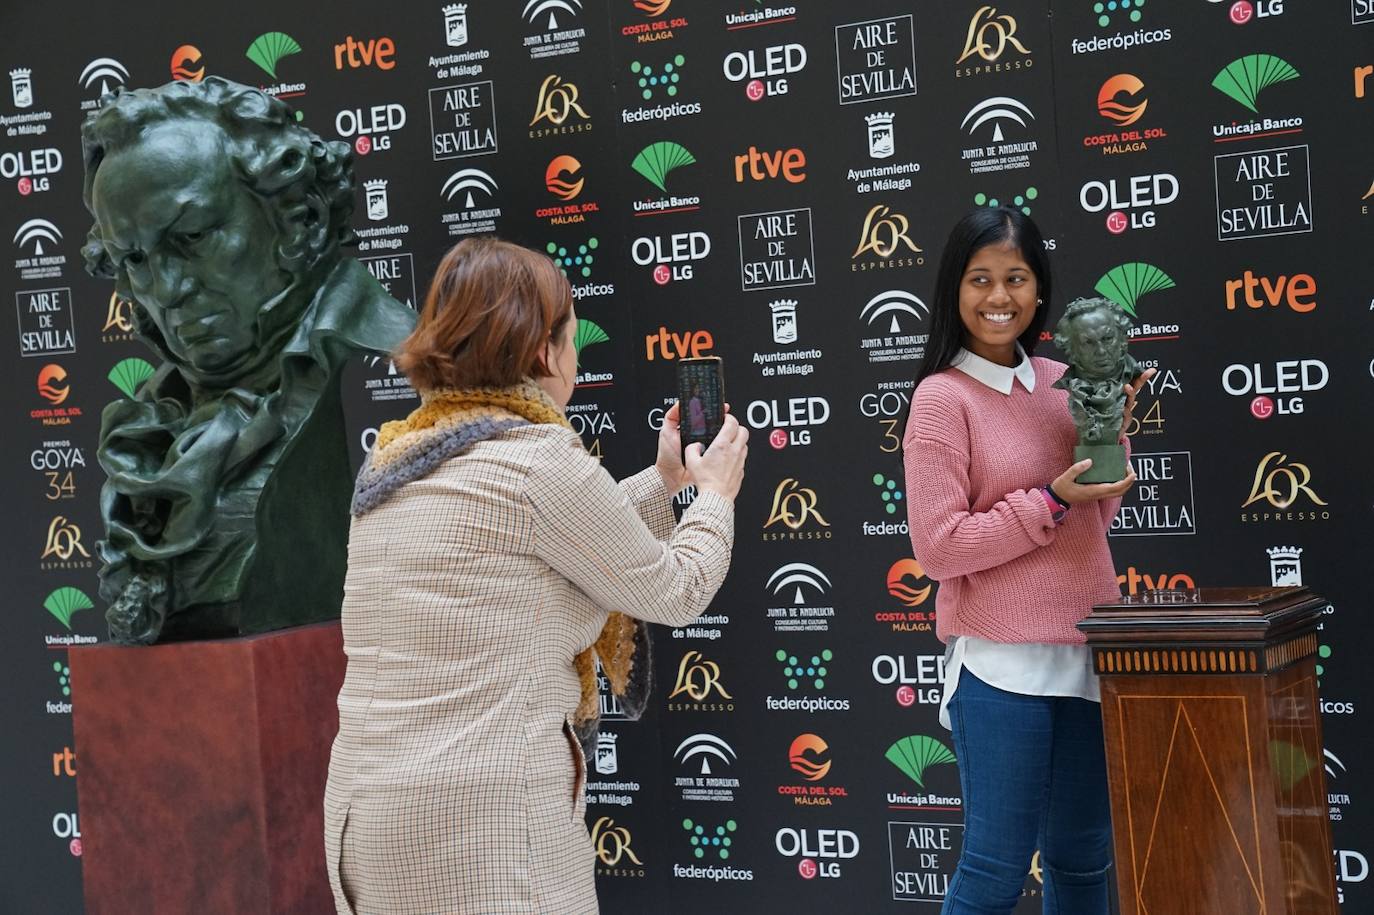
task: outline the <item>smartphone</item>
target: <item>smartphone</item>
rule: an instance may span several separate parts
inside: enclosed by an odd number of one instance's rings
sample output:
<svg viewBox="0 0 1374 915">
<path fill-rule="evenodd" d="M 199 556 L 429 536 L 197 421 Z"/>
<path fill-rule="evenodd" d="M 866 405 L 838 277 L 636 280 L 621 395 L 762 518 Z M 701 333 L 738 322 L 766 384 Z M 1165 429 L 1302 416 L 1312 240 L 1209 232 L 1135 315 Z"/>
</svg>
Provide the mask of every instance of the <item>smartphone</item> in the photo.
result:
<svg viewBox="0 0 1374 915">
<path fill-rule="evenodd" d="M 677 363 L 677 382 L 680 413 L 679 425 L 683 450 L 692 443 L 699 442 L 706 448 L 722 428 L 724 417 L 724 403 L 723 360 L 718 356 L 680 359 Z"/>
</svg>

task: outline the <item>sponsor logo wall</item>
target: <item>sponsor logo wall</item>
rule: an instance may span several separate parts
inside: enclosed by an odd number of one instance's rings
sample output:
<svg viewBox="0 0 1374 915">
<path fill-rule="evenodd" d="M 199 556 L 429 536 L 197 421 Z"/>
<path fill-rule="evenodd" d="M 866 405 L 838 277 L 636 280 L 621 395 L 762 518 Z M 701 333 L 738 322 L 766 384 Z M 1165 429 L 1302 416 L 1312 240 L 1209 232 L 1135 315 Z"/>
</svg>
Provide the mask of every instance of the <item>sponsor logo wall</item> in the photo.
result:
<svg viewBox="0 0 1374 915">
<path fill-rule="evenodd" d="M 81 911 L 80 850 L 68 648 L 106 638 L 99 584 L 99 413 L 113 398 L 136 397 L 157 363 L 138 339 L 135 307 L 83 271 L 80 122 L 110 91 L 218 75 L 250 83 L 291 104 L 303 125 L 353 150 L 357 257 L 396 298 L 418 309 L 443 251 L 465 237 L 494 233 L 550 254 L 570 281 L 577 307 L 577 385 L 568 418 L 612 474 L 623 478 L 649 462 L 680 358 L 722 355 L 729 401 L 753 435 L 731 573 L 717 599 L 696 624 L 656 632 L 657 695 L 639 722 L 602 686 L 603 731 L 588 764 L 587 819 L 603 911 L 939 910 L 963 841 L 963 804 L 951 738 L 936 721 L 945 668 L 934 626 L 940 586 L 911 554 L 901 444 L 916 369 L 927 352 L 940 250 L 951 223 L 970 208 L 1008 203 L 1038 220 L 1056 273 L 1051 322 L 1071 297 L 1106 295 L 1131 319 L 1132 354 L 1159 373 L 1141 396 L 1130 433 L 1138 477 L 1109 533 L 1121 591 L 1237 584 L 1306 584 L 1332 602 L 1322 630 L 1321 686 L 1335 871 L 1346 912 L 1370 910 L 1374 822 L 1361 805 L 1374 782 L 1374 742 L 1359 720 L 1370 700 L 1357 660 L 1374 647 L 1363 609 L 1374 595 L 1358 554 L 1374 521 L 1367 410 L 1374 394 L 1374 267 L 1368 252 L 1374 161 L 1368 126 L 1374 89 L 1374 4 L 1212 0 L 794 4 L 757 0 L 531 0 L 505 4 L 432 0 L 389 7 L 344 0 L 322 15 L 256 0 L 162 22 L 115 22 L 76 43 L 46 5 L 19 0 L 0 38 L 0 239 L 9 239 L 0 293 L 11 304 L 0 487 L 7 504 L 11 630 L 0 655 L 11 674 L 1 851 L 13 874 L 0 893 L 6 911 Z M 355 361 L 342 379 L 356 465 L 383 424 L 417 405 L 414 389 L 385 358 Z M 1037 864 L 1018 912 L 1039 911 Z M 86 0 L 71 15 L 100 15 Z"/>
</svg>

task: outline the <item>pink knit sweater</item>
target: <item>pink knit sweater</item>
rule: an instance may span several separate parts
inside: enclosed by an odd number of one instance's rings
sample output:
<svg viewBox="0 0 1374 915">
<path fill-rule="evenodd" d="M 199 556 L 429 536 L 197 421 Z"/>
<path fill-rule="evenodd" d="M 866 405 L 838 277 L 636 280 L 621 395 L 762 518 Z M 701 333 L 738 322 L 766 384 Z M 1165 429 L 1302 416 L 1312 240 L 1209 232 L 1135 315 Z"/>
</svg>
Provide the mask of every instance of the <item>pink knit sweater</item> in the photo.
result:
<svg viewBox="0 0 1374 915">
<path fill-rule="evenodd" d="M 903 444 L 910 532 L 915 558 L 940 585 L 937 594 L 937 637 L 969 635 L 1000 642 L 1076 643 L 1085 640 L 1075 626 L 1095 604 L 1120 597 L 1105 534 L 1121 500 L 1078 504 L 1057 527 L 1039 490 L 1071 465 L 1076 434 L 1067 409 L 1067 392 L 1050 387 L 1066 370 L 1065 364 L 1033 356 L 1036 381 L 1033 394 L 1016 382 L 1005 395 L 952 368 L 926 378 L 915 392 Z"/>
</svg>

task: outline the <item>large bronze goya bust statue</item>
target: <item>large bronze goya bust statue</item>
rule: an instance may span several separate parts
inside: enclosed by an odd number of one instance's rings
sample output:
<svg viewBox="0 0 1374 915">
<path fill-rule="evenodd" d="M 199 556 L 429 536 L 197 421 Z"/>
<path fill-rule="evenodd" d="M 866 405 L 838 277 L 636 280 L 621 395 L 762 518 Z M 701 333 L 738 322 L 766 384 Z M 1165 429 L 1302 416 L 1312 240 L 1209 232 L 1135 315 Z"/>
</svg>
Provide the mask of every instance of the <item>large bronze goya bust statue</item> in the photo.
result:
<svg viewBox="0 0 1374 915">
<path fill-rule="evenodd" d="M 100 497 L 106 537 L 100 544 L 100 588 L 113 641 L 141 643 L 253 633 L 336 617 L 341 603 L 352 478 L 339 393 L 340 370 L 356 355 L 388 353 L 411 331 L 415 315 L 386 293 L 359 262 L 340 253 L 354 238 L 348 223 L 355 199 L 351 152 L 346 144 L 325 141 L 298 123 L 289 106 L 254 88 L 214 78 L 117 93 L 83 123 L 84 200 L 95 221 L 83 252 L 89 273 L 114 278 L 116 293 L 132 302 L 137 334 L 163 361 L 132 398 L 110 403 L 103 412 L 97 459 L 108 476 Z"/>
</svg>

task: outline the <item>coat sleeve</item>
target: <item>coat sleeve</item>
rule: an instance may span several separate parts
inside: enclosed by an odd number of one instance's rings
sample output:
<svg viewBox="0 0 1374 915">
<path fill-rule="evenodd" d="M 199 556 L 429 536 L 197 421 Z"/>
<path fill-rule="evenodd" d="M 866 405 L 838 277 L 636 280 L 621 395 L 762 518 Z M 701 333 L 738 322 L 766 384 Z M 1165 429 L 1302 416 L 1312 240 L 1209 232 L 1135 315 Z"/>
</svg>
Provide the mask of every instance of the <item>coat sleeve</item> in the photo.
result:
<svg viewBox="0 0 1374 915">
<path fill-rule="evenodd" d="M 658 540 L 665 540 L 671 535 L 676 523 L 672 507 L 672 502 L 661 476 L 655 467 L 651 466 L 619 482 L 619 486 L 629 499 L 638 515 Z"/>
<path fill-rule="evenodd" d="M 585 592 L 598 606 L 643 620 L 674 626 L 688 625 L 707 608 L 726 576 L 733 542 L 734 504 L 714 493 L 701 492 L 665 541 L 660 541 L 637 512 L 625 488 L 618 486 L 595 458 L 587 454 L 574 434 L 556 438 L 537 452 L 527 477 L 524 495 L 533 516 L 535 554 Z"/>
<path fill-rule="evenodd" d="M 1010 492 L 985 512 L 971 512 L 967 425 L 957 404 L 930 378 L 915 392 L 904 441 L 904 457 L 909 529 L 914 555 L 928 575 L 940 581 L 994 568 L 1053 541 L 1056 526 L 1042 495 L 1035 489 Z"/>
</svg>

